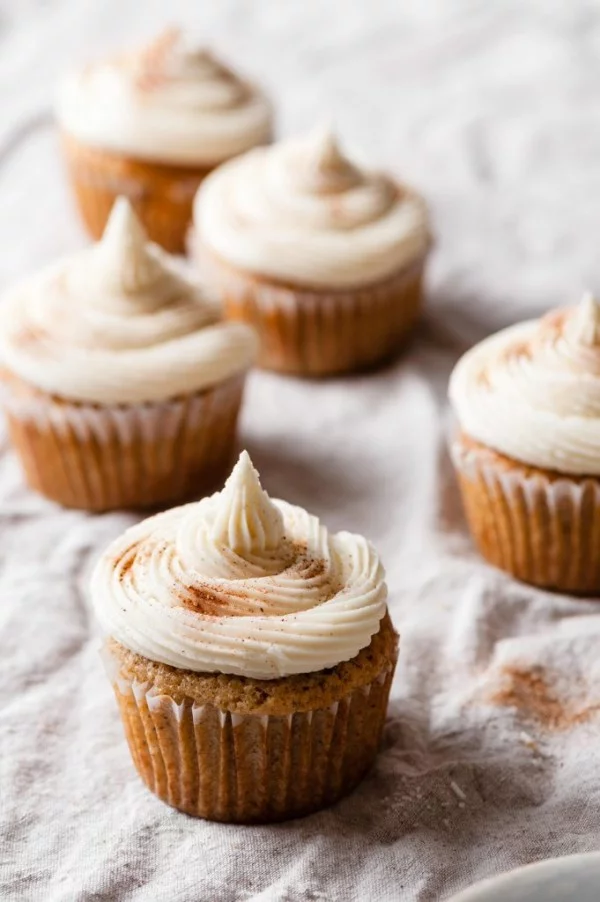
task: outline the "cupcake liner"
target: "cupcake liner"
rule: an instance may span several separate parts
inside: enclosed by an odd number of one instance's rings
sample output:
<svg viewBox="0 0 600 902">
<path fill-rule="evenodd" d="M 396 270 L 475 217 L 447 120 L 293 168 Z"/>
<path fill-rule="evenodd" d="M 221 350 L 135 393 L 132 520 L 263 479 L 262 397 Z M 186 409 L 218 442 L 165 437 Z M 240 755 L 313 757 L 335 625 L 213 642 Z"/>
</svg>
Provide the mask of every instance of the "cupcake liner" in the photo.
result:
<svg viewBox="0 0 600 902">
<path fill-rule="evenodd" d="M 521 466 L 516 461 L 513 468 L 507 468 L 481 449 L 467 445 L 458 439 L 451 444 L 451 454 L 458 476 L 468 523 L 479 550 L 489 562 L 523 581 L 537 586 L 574 594 L 593 595 L 600 593 L 600 481 L 593 478 L 560 476 Z"/>
<path fill-rule="evenodd" d="M 71 183 L 82 220 L 90 236 L 95 239 L 100 238 L 115 200 L 119 196 L 126 196 L 131 202 L 150 238 L 172 253 L 183 253 L 185 249 L 185 238 L 191 220 L 193 199 L 201 181 L 210 171 L 209 167 L 179 167 L 153 162 L 132 159 L 85 146 L 69 136 L 63 135 L 63 148 Z"/>
<path fill-rule="evenodd" d="M 134 507 L 149 507 L 203 493 L 214 486 L 228 471 L 234 448 L 237 419 L 242 398 L 244 377 L 238 376 L 208 390 L 168 401 L 135 405 L 99 406 L 65 401 L 43 393 L 30 391 L 18 380 L 4 379 L 2 383 L 2 401 L 5 408 L 12 442 L 21 461 L 28 484 L 43 495 L 66 506 L 96 511 Z"/>
<path fill-rule="evenodd" d="M 121 673 L 118 660 L 105 648 L 103 656 L 114 690 L 134 764 L 146 786 L 166 803 L 189 814 L 211 820 L 233 823 L 267 823 L 305 815 L 328 806 L 352 790 L 362 779 L 374 761 L 381 738 L 395 663 L 387 663 L 375 680 L 343 697 L 329 707 L 282 715 L 236 714 L 205 703 L 200 705 L 185 697 L 179 704 L 170 696 L 158 693 L 151 683 L 134 681 Z"/>
<path fill-rule="evenodd" d="M 410 331 L 418 316 L 421 305 L 424 257 L 386 281 L 358 289 L 345 291 L 305 290 L 268 281 L 230 267 L 201 245 L 195 250 L 205 285 L 221 299 L 230 318 L 248 322 L 258 331 L 261 341 L 259 364 L 264 368 L 297 375 L 321 376 L 357 370 L 373 365 L 393 354 Z"/>
</svg>

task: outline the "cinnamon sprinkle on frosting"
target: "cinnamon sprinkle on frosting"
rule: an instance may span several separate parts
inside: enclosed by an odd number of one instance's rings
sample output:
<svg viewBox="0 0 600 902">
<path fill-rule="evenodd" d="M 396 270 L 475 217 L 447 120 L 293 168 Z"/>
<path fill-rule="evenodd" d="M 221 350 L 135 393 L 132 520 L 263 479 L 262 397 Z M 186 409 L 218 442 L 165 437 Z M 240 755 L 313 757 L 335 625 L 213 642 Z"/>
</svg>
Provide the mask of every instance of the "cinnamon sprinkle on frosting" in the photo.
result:
<svg viewBox="0 0 600 902">
<path fill-rule="evenodd" d="M 248 272 L 296 284 L 340 288 L 370 284 L 387 279 L 423 257 L 430 244 L 427 209 L 420 195 L 406 186 L 398 186 L 392 177 L 352 162 L 330 129 L 317 128 L 307 135 L 254 150 L 222 165 L 204 180 L 195 199 L 194 218 L 199 242 L 230 264 Z"/>
<path fill-rule="evenodd" d="M 86 146 L 126 155 L 132 158 L 176 165 L 209 168 L 268 141 L 272 130 L 272 111 L 270 103 L 261 91 L 222 62 L 207 48 L 190 42 L 188 35 L 176 28 L 168 28 L 146 46 L 111 56 L 70 74 L 63 80 L 57 101 L 57 118 L 66 134 Z"/>
<path fill-rule="evenodd" d="M 33 276 L 9 292 L 0 312 L 0 349 L 5 367 L 31 386 L 62 398 L 98 404 L 124 404 L 169 399 L 208 388 L 244 372 L 254 360 L 257 343 L 253 330 L 243 324 L 224 320 L 221 308 L 182 267 L 180 263 L 149 240 L 128 199 L 121 197 L 116 200 L 101 240 Z"/>
<path fill-rule="evenodd" d="M 585 476 L 600 476 L 600 305 L 588 292 L 577 306 L 552 311 L 541 318 L 508 327 L 478 343 L 461 357 L 451 375 L 449 393 L 462 432 L 476 441 L 523 464 L 568 475 Z"/>
<path fill-rule="evenodd" d="M 582 345 L 595 348 L 600 344 L 600 305 L 591 292 L 586 292 L 580 302 L 571 315 L 567 328 L 569 337 Z"/>
<path fill-rule="evenodd" d="M 181 30 L 176 27 L 169 27 L 160 34 L 146 47 L 137 56 L 135 83 L 140 90 L 152 90 L 166 81 L 168 77 L 165 64 L 169 54 L 181 38 Z"/>
<path fill-rule="evenodd" d="M 317 518 L 298 508 L 267 496 L 247 452 L 243 452 L 223 490 L 197 503 L 170 510 L 137 524 L 112 544 L 98 565 L 92 584 L 95 608 L 108 633 L 129 649 L 152 660 L 195 671 L 228 673 L 259 679 L 271 679 L 325 669 L 351 659 L 369 644 L 386 612 L 384 570 L 375 551 L 363 537 L 345 532 L 330 534 Z"/>
</svg>

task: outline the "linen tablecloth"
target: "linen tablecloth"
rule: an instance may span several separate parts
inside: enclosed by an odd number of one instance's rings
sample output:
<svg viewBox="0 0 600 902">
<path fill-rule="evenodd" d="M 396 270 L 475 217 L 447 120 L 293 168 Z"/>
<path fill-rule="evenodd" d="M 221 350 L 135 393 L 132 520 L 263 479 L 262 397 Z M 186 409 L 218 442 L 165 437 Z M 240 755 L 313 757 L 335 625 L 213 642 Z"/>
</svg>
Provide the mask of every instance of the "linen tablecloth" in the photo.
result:
<svg viewBox="0 0 600 902">
<path fill-rule="evenodd" d="M 250 383 L 240 433 L 270 493 L 307 507 L 332 528 L 365 532 L 379 549 L 388 570 L 391 612 L 403 639 L 381 754 L 373 771 L 353 795 L 327 812 L 284 825 L 249 828 L 208 824 L 172 811 L 147 792 L 134 772 L 98 653 L 98 633 L 89 604 L 88 577 L 95 556 L 135 517 L 124 514 L 96 516 L 62 510 L 27 491 L 3 431 L 0 466 L 0 899 L 18 902 L 199 902 L 351 902 L 357 900 L 437 901 L 484 876 L 544 857 L 600 848 L 599 604 L 531 590 L 483 564 L 469 542 L 447 454 L 446 386 L 450 369 L 463 348 L 503 324 L 576 300 L 583 287 L 600 288 L 600 11 L 594 2 L 454 0 L 399 4 L 393 0 L 218 3 L 60 0 L 4 4 L 0 16 L 0 285 L 86 243 L 69 201 L 49 113 L 53 86 L 66 63 L 151 34 L 168 20 L 185 24 L 270 88 L 278 108 L 280 134 L 291 134 L 331 117 L 350 148 L 422 188 L 430 201 L 437 241 L 429 273 L 427 310 L 417 336 L 399 362 L 376 374 L 316 383 L 256 373 Z"/>
</svg>

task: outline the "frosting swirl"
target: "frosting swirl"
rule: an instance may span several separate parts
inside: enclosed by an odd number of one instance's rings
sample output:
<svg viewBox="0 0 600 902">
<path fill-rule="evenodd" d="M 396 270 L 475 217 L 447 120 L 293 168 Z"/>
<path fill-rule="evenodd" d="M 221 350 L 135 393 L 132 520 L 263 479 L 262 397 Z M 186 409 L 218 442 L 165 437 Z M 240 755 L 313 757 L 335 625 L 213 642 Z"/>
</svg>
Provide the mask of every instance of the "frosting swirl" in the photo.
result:
<svg viewBox="0 0 600 902">
<path fill-rule="evenodd" d="M 372 283 L 390 276 L 425 253 L 430 241 L 426 208 L 422 199 L 408 188 L 396 184 L 385 175 L 361 169 L 342 153 L 334 136 L 328 131 L 319 130 L 305 138 L 254 150 L 222 166 L 203 182 L 196 197 L 194 215 L 200 241 L 227 261 L 245 270 L 282 280 L 317 286 L 347 287 Z"/>
<path fill-rule="evenodd" d="M 86 144 L 151 160 L 182 165 L 213 165 L 269 140 L 272 128 L 272 113 L 269 103 L 260 91 L 241 79 L 204 48 L 189 46 L 179 31 L 170 29 L 142 50 L 89 66 L 81 72 L 69 74 L 62 84 L 57 101 L 57 116 L 64 130 Z"/>
<path fill-rule="evenodd" d="M 574 475 L 600 475 L 600 304 L 588 293 L 577 306 L 553 312 L 539 320 L 527 322 L 504 330 L 478 344 L 463 356 L 455 368 L 450 381 L 450 396 L 461 427 L 469 436 L 526 464 Z"/>
<path fill-rule="evenodd" d="M 97 566 L 91 582 L 95 610 L 106 632 L 133 651 L 155 661 L 199 672 L 217 672 L 259 679 L 268 679 L 321 670 L 352 658 L 369 643 L 386 611 L 384 572 L 376 552 L 363 537 L 344 532 L 330 535 L 317 519 L 300 508 L 269 498 L 262 488 L 247 452 L 243 452 L 223 491 L 201 501 L 162 513 L 133 527 L 109 547 Z"/>
<path fill-rule="evenodd" d="M 256 339 L 249 326 L 222 321 L 220 307 L 178 271 L 174 259 L 148 240 L 127 199 L 117 199 L 100 242 L 28 280 L 10 293 L 0 310 L 0 357 L 7 368 L 29 383 L 49 393 L 75 400 L 96 403 L 133 403 L 162 400 L 206 388 L 247 369 L 255 357 Z"/>
</svg>

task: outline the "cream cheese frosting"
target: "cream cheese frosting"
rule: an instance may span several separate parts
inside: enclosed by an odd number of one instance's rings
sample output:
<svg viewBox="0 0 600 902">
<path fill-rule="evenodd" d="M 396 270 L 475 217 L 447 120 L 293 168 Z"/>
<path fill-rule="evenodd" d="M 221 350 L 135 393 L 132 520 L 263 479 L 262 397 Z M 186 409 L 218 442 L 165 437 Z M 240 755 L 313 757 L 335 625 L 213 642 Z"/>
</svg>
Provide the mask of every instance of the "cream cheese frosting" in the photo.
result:
<svg viewBox="0 0 600 902">
<path fill-rule="evenodd" d="M 203 389 L 244 371 L 253 361 L 258 347 L 253 331 L 244 324 L 223 321 L 220 306 L 177 269 L 174 259 L 148 240 L 127 199 L 118 198 L 100 242 L 41 273 L 12 290 L 0 308 L 0 360 L 7 369 L 39 389 L 71 400 L 95 403 L 133 403 L 163 400 Z"/>
<path fill-rule="evenodd" d="M 427 212 L 423 199 L 409 188 L 397 184 L 383 174 L 363 169 L 349 160 L 330 131 L 319 129 L 306 137 L 254 150 L 221 166 L 202 183 L 195 200 L 194 217 L 200 242 L 227 262 L 252 273 L 302 285 L 342 288 L 365 285 L 386 279 L 424 254 L 430 242 Z"/>
<path fill-rule="evenodd" d="M 78 140 L 91 146 L 143 159 L 188 166 L 211 166 L 269 140 L 272 128 L 272 113 L 270 105 L 263 93 L 236 75 L 206 49 L 189 45 L 180 31 L 170 30 L 140 51 L 104 61 L 68 75 L 60 88 L 57 103 L 57 117 L 64 130 Z"/>
<path fill-rule="evenodd" d="M 264 680 L 317 671 L 351 659 L 369 643 L 387 609 L 383 568 L 375 551 L 363 537 L 346 532 L 332 534 L 315 518 L 299 507 L 268 497 L 246 451 L 242 454 L 223 490 L 199 502 L 172 509 L 137 524 L 111 544 L 99 562 L 92 577 L 92 597 L 97 616 L 107 633 L 131 650 L 154 661 L 198 672 L 231 674 Z"/>
<path fill-rule="evenodd" d="M 600 476 L 600 303 L 587 293 L 577 306 L 553 312 L 542 318 L 505 329 L 475 346 L 461 358 L 452 375 L 450 383 L 450 397 L 461 428 L 466 434 L 496 450 L 526 464 L 567 474 Z"/>
</svg>

